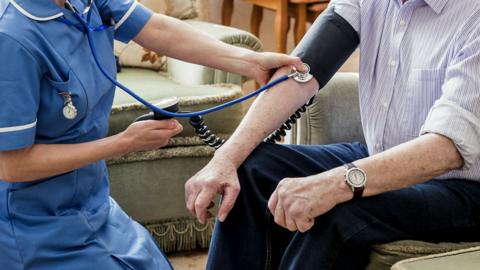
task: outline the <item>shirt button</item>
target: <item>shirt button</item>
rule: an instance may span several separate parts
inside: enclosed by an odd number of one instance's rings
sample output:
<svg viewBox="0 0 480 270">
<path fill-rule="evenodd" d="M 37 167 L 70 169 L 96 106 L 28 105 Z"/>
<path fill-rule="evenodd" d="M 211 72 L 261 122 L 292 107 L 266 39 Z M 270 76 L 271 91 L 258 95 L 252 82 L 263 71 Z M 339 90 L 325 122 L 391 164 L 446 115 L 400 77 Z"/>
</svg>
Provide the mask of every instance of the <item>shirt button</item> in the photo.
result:
<svg viewBox="0 0 480 270">
<path fill-rule="evenodd" d="M 386 108 L 388 107 L 388 103 L 386 102 L 385 101 L 382 105 Z"/>
<path fill-rule="evenodd" d="M 395 60 L 391 60 L 389 63 L 389 64 L 391 67 L 395 67 L 397 63 L 396 62 Z"/>
<path fill-rule="evenodd" d="M 380 145 L 378 142 L 375 146 L 376 149 L 379 150 L 380 150 Z"/>
<path fill-rule="evenodd" d="M 401 20 L 400 22 L 400 26 L 405 26 L 406 24 L 405 20 Z"/>
</svg>

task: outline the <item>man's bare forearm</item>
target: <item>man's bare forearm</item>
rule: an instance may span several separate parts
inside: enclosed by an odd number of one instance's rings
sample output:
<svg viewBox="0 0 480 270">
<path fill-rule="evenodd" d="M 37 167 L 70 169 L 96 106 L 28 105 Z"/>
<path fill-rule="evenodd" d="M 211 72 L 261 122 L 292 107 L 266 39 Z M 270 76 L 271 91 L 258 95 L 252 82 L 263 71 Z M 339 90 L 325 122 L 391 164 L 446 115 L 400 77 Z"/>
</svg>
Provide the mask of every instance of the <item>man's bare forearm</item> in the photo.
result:
<svg viewBox="0 0 480 270">
<path fill-rule="evenodd" d="M 293 113 L 301 106 L 307 102 L 316 92 L 319 86 L 314 78 L 309 83 L 302 84 L 298 83 L 291 79 L 280 84 L 265 92 L 257 98 L 236 130 L 228 141 L 216 152 L 215 156 L 223 159 L 227 158 L 235 164 L 238 168 L 248 156 L 262 140 L 280 126 Z M 274 78 L 290 73 L 289 68 L 281 68 L 274 76 Z"/>
<path fill-rule="evenodd" d="M 435 134 L 427 134 L 420 137 L 387 150 L 381 153 L 356 161 L 355 164 L 366 172 L 367 176 L 367 183 L 364 196 L 370 196 L 415 185 L 426 181 L 462 166 L 463 160 L 454 143 L 449 139 L 443 136 Z M 345 201 L 351 199 L 353 193 L 349 189 L 344 181 L 345 168 L 339 167 L 325 173 L 329 177 L 333 177 L 337 182 L 341 188 L 339 194 L 341 197 L 340 201 Z"/>
</svg>

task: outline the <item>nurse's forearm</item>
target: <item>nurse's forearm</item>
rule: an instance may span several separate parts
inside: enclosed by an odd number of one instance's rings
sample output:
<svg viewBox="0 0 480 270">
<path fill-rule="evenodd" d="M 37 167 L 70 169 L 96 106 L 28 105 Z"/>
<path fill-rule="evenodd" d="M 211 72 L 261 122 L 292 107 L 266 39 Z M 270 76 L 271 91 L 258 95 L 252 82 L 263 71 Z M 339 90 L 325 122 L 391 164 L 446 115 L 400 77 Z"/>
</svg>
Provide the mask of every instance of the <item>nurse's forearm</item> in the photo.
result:
<svg viewBox="0 0 480 270">
<path fill-rule="evenodd" d="M 210 36 L 197 31 L 184 22 L 164 15 L 155 14 L 137 36 L 134 40 L 142 46 L 167 56 L 186 61 L 244 75 L 249 73 L 247 69 L 251 69 L 251 62 L 247 60 L 252 56 L 253 52 L 249 50 L 229 45 Z"/>
<path fill-rule="evenodd" d="M 77 169 L 106 158 L 126 153 L 126 147 L 119 143 L 119 135 L 115 135 L 107 138 L 91 142 L 78 144 L 52 144 L 54 145 L 38 144 L 34 145 L 26 149 L 0 152 L 0 179 L 10 182 L 24 182 L 36 180 L 61 174 Z"/>
<path fill-rule="evenodd" d="M 215 153 L 215 158 L 226 159 L 230 161 L 238 168 L 256 147 L 265 138 L 280 126 L 293 113 L 301 106 L 305 104 L 317 91 L 319 86 L 316 80 L 314 79 L 307 83 L 303 84 L 298 83 L 291 79 L 278 85 L 260 95 L 251 106 L 248 112 L 236 130 L 226 143 Z M 275 74 L 273 78 L 287 74 L 290 70 L 287 68 L 282 68 Z"/>
</svg>

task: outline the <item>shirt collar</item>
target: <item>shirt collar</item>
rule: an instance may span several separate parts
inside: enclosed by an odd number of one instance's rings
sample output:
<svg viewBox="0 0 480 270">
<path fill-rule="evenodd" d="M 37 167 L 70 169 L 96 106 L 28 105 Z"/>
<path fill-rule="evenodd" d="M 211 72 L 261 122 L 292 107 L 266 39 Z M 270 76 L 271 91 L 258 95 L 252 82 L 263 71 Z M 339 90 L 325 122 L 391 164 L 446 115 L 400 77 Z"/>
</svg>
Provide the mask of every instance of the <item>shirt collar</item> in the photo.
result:
<svg viewBox="0 0 480 270">
<path fill-rule="evenodd" d="M 34 20 L 41 21 L 46 21 L 50 20 L 55 19 L 64 15 L 61 8 L 55 4 L 53 0 L 10 0 L 10 3 L 21 13 L 27 17 Z"/>
<path fill-rule="evenodd" d="M 427 4 L 428 5 L 434 10 L 437 15 L 441 13 L 441 12 L 445 6 L 447 4 L 448 0 L 424 0 Z"/>
</svg>

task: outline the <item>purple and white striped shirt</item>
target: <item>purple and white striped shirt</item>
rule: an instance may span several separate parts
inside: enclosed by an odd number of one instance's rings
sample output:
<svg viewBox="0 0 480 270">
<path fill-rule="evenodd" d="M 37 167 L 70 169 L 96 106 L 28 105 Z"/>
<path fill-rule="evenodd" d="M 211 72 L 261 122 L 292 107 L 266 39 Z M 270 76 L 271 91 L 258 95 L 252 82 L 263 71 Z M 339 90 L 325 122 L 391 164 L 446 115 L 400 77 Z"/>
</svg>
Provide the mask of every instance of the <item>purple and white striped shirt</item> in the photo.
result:
<svg viewBox="0 0 480 270">
<path fill-rule="evenodd" d="M 405 3 L 401 0 L 333 0 L 331 4 L 337 13 L 348 21 L 358 31 L 360 38 L 360 104 L 363 129 L 370 154 L 375 154 L 415 138 L 424 133 L 437 133 L 452 139 L 464 159 L 465 165 L 462 169 L 445 174 L 439 178 L 460 178 L 480 181 L 480 0 L 410 0 Z"/>
</svg>

